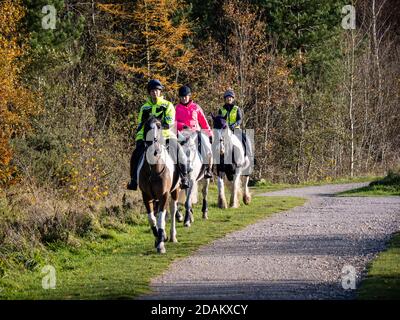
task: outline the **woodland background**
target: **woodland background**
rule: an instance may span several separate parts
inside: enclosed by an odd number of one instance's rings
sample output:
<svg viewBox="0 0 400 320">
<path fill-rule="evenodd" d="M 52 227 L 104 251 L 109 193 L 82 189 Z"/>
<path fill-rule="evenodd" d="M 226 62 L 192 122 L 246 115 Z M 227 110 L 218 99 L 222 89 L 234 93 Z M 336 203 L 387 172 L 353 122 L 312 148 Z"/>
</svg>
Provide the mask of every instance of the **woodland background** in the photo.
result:
<svg viewBox="0 0 400 320">
<path fill-rule="evenodd" d="M 107 1 L 83 0 L 1 0 L 0 5 L 0 170 L 0 238 L 2 252 L 37 243 L 67 239 L 72 234 L 84 234 L 98 225 L 99 208 L 103 208 L 106 216 L 134 223 L 136 217 L 128 210 L 140 206 L 137 195 L 126 195 L 125 189 L 129 176 L 129 158 L 134 145 L 134 133 L 138 111 L 146 96 L 146 83 L 151 78 L 159 78 L 166 86 L 166 98 L 177 103 L 177 87 L 185 83 L 193 87 L 194 99 L 207 113 L 216 112 L 223 103 L 223 92 L 230 87 L 236 91 L 238 105 L 244 110 L 244 127 L 255 129 L 256 165 L 253 180 L 292 183 L 321 180 L 329 182 L 338 178 L 383 174 L 400 165 L 400 2 L 395 0 L 294 0 L 219 1 L 215 0 L 119 0 Z M 355 30 L 346 30 L 341 27 L 343 5 L 355 5 L 357 21 Z M 56 29 L 42 29 L 42 7 L 53 4 L 57 11 Z"/>
</svg>

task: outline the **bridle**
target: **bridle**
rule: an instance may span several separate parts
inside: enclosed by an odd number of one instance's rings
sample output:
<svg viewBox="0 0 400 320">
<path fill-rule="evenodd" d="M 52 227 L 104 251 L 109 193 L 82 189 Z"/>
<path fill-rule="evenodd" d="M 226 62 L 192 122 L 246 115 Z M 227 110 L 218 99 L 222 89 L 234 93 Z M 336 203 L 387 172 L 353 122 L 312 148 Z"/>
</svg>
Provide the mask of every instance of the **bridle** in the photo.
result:
<svg viewBox="0 0 400 320">
<path fill-rule="evenodd" d="M 146 126 L 147 130 L 144 131 L 145 138 L 144 142 L 145 146 L 144 156 L 150 172 L 149 180 L 153 177 L 162 175 L 165 171 L 166 167 L 165 162 L 163 165 L 161 171 L 155 171 L 154 166 L 158 164 L 160 165 L 159 160 L 161 156 L 165 150 L 165 147 L 161 144 L 159 140 L 160 132 L 160 122 L 157 120 L 151 120 L 155 122 L 153 122 L 148 126 Z M 148 150 L 152 145 L 154 148 L 154 153 L 151 155 L 154 157 L 153 161 L 149 161 L 148 157 Z M 151 141 L 147 141 L 147 133 L 153 130 L 153 136 Z"/>
</svg>

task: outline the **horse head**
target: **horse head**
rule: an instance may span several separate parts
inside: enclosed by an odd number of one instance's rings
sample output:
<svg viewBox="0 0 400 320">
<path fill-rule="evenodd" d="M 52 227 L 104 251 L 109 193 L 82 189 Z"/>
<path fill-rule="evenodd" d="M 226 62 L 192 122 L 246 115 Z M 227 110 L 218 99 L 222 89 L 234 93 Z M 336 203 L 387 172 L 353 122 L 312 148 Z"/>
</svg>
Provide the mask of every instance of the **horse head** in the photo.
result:
<svg viewBox="0 0 400 320">
<path fill-rule="evenodd" d="M 155 163 L 159 161 L 155 161 L 161 155 L 162 151 L 160 141 L 162 138 L 162 125 L 160 121 L 160 120 L 153 116 L 151 116 L 145 121 L 144 128 L 144 134 L 145 142 L 147 147 L 151 147 L 153 149 L 154 153 L 153 155 L 155 159 L 151 162 Z"/>
<path fill-rule="evenodd" d="M 180 134 L 182 138 L 182 140 L 181 144 L 189 162 L 193 162 L 195 157 L 197 153 L 198 145 L 198 133 L 199 132 L 188 129 L 181 131 Z"/>
</svg>

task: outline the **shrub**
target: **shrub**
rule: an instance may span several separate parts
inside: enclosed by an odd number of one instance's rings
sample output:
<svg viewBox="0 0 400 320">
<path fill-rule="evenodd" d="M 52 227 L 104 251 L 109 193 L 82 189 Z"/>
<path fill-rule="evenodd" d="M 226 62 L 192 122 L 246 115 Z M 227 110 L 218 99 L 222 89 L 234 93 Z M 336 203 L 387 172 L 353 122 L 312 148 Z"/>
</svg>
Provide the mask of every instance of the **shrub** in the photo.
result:
<svg viewBox="0 0 400 320">
<path fill-rule="evenodd" d="M 398 172 L 392 171 L 394 170 L 389 170 L 387 176 L 380 180 L 371 182 L 370 185 L 371 186 L 376 186 L 380 185 L 387 186 L 392 186 L 400 188 L 400 171 Z"/>
</svg>

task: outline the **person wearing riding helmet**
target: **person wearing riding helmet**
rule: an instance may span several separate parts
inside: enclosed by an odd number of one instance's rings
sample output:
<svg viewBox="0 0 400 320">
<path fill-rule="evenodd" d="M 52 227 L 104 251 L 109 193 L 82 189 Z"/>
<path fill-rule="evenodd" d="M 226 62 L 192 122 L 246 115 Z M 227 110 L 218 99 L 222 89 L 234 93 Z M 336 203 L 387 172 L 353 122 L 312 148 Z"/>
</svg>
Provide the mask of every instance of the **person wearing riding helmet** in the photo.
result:
<svg viewBox="0 0 400 320">
<path fill-rule="evenodd" d="M 202 129 L 205 134 L 209 137 L 210 143 L 212 143 L 212 138 L 213 134 L 202 109 L 202 108 L 191 99 L 191 88 L 185 85 L 179 89 L 178 94 L 180 99 L 180 103 L 175 107 L 177 128 L 178 132 L 187 129 L 194 131 L 199 131 Z M 207 161 L 206 165 L 205 178 L 212 178 L 212 152 L 210 144 L 207 147 L 208 142 L 202 142 L 204 143 L 199 142 L 202 147 L 202 154 L 207 156 Z"/>
<path fill-rule="evenodd" d="M 138 118 L 138 127 L 136 131 L 136 147 L 132 154 L 130 165 L 130 172 L 131 180 L 128 184 L 127 188 L 130 190 L 137 190 L 137 171 L 140 158 L 145 151 L 144 132 L 144 125 L 147 119 L 152 115 L 159 119 L 161 121 L 163 129 L 162 134 L 168 144 L 169 139 L 177 139 L 171 132 L 170 129 L 174 124 L 175 118 L 175 109 L 172 103 L 162 97 L 162 91 L 164 88 L 159 80 L 153 79 L 148 82 L 147 89 L 149 96 L 147 100 L 141 107 Z M 179 169 L 181 177 L 181 188 L 185 189 L 189 187 L 188 183 L 186 157 L 181 147 L 178 143 L 170 144 L 170 147 L 177 144 L 177 151 L 169 153 L 172 155 L 178 154 L 176 161 L 179 165 Z"/>
<path fill-rule="evenodd" d="M 248 143 L 246 135 L 241 129 L 241 126 L 243 118 L 242 112 L 239 106 L 235 105 L 235 94 L 232 89 L 228 89 L 224 94 L 225 105 L 219 109 L 218 114 L 222 116 L 226 119 L 228 125 L 231 130 L 234 131 L 237 129 L 241 131 L 242 140 L 245 150 L 245 154 L 251 156 L 252 154 L 251 145 Z"/>
<path fill-rule="evenodd" d="M 235 104 L 234 103 L 235 98 L 235 94 L 233 90 L 232 89 L 228 89 L 224 94 L 224 96 L 225 104 L 219 109 L 218 114 L 223 116 L 224 117 L 225 117 L 229 127 L 233 132 L 235 128 L 240 129 L 240 126 L 242 122 L 242 112 L 240 108 Z"/>
</svg>

